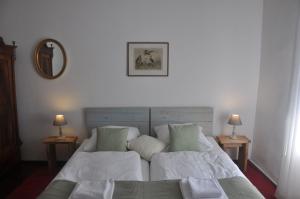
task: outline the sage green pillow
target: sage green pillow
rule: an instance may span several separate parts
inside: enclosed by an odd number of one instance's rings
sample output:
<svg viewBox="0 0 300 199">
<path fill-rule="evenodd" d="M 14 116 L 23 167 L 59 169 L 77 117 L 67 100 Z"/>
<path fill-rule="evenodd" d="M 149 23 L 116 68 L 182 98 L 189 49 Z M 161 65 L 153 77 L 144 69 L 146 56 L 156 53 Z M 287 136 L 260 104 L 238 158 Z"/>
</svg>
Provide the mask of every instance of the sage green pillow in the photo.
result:
<svg viewBox="0 0 300 199">
<path fill-rule="evenodd" d="M 128 128 L 103 128 L 98 127 L 97 130 L 97 139 L 96 150 L 99 151 L 126 151 L 128 131 Z"/>
<path fill-rule="evenodd" d="M 170 152 L 181 151 L 200 151 L 200 145 L 198 141 L 199 131 L 199 129 L 197 125 L 192 124 L 190 125 L 168 125 L 169 130 L 170 134 L 170 146 L 169 150 Z"/>
</svg>

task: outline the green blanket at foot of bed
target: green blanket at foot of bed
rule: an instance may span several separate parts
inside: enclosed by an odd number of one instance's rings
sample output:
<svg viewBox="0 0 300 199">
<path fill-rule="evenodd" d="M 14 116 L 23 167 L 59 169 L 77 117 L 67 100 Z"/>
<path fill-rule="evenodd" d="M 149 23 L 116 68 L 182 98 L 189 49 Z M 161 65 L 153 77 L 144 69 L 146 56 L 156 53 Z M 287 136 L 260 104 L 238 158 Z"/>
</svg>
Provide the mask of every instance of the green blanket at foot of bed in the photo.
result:
<svg viewBox="0 0 300 199">
<path fill-rule="evenodd" d="M 154 181 L 150 182 L 132 181 L 116 181 L 114 190 L 113 199 L 182 199 L 182 195 L 180 189 L 178 180 L 170 180 L 168 181 Z M 247 180 L 241 177 L 234 177 L 232 178 L 220 179 L 219 182 L 229 199 L 262 199 L 264 198 L 254 186 Z M 67 199 L 76 185 L 74 182 L 58 180 L 53 182 L 37 199 Z"/>
<path fill-rule="evenodd" d="M 235 177 L 231 178 L 221 179 L 218 180 L 219 182 L 226 194 L 229 199 L 264 199 L 264 198 L 260 192 L 247 180 L 245 178 L 239 177 Z"/>
<path fill-rule="evenodd" d="M 65 180 L 57 180 L 53 182 L 42 192 L 42 194 L 37 198 L 40 199 L 67 199 L 70 195 L 74 188 L 76 184 L 77 183 Z"/>
</svg>

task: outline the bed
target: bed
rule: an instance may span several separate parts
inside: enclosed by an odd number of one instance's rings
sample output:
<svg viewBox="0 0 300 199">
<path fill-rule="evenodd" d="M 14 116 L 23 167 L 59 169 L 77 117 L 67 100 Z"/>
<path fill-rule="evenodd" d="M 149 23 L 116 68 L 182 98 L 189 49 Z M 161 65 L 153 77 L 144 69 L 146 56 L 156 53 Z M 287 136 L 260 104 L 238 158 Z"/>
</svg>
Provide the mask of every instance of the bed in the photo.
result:
<svg viewBox="0 0 300 199">
<path fill-rule="evenodd" d="M 218 145 L 213 137 L 213 108 L 209 107 L 156 107 L 154 108 L 89 108 L 84 110 L 85 114 L 86 126 L 89 131 L 95 127 L 109 125 L 134 126 L 138 128 L 142 134 L 155 136 L 154 127 L 162 124 L 191 122 L 201 125 L 209 141 L 213 146 L 213 150 L 203 153 L 186 151 L 178 152 L 164 152 L 153 155 L 150 163 L 140 158 L 136 152 L 102 152 L 91 154 L 82 151 L 87 141 L 84 141 L 64 167 L 41 195 L 39 199 L 62 198 L 69 198 L 72 192 L 78 184 L 86 182 L 102 183 L 106 180 L 103 190 L 105 191 L 110 183 L 108 180 L 114 179 L 113 194 L 113 198 L 123 199 L 130 198 L 148 199 L 153 198 L 161 199 L 166 198 L 183 198 L 180 189 L 179 180 L 191 176 L 199 178 L 213 178 L 217 179 L 229 198 L 239 198 L 243 199 L 252 198 L 264 198 L 238 168 L 229 157 Z"/>
<path fill-rule="evenodd" d="M 163 124 L 178 123 L 197 123 L 202 127 L 202 131 L 207 137 L 213 148 L 213 149 L 207 152 L 203 153 L 187 151 L 155 154 L 152 159 L 150 172 L 152 181 L 179 179 L 189 176 L 192 176 L 200 178 L 207 178 L 214 177 L 219 179 L 237 176 L 245 177 L 243 174 L 224 151 L 218 145 L 213 136 L 213 108 L 209 107 L 158 107 L 151 109 L 151 119 L 150 117 L 152 133 L 155 134 L 153 130 L 155 127 Z"/>
<path fill-rule="evenodd" d="M 58 174 L 54 180 L 69 180 L 75 182 L 79 182 L 85 180 L 93 181 L 110 179 L 121 180 L 139 180 L 137 181 L 149 180 L 149 163 L 146 161 L 140 158 L 139 154 L 133 151 L 127 152 L 85 152 L 84 148 L 88 143 L 89 140 L 84 140 L 80 147 L 76 151 L 70 159 Z M 134 107 L 130 108 L 87 108 L 84 110 L 85 118 L 85 123 L 89 133 L 94 129 L 98 127 L 110 125 L 137 127 L 141 134 L 148 134 L 149 120 L 149 110 L 146 108 L 137 108 Z"/>
</svg>

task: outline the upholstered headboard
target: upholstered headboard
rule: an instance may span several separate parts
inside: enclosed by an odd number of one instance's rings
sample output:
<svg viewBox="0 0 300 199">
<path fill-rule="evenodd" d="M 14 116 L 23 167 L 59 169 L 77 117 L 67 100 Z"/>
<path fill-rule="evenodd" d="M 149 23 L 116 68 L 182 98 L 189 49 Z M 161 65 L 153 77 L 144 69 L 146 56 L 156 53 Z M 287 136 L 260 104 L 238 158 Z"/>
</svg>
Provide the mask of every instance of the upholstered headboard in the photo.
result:
<svg viewBox="0 0 300 199">
<path fill-rule="evenodd" d="M 108 125 L 130 126 L 138 128 L 141 134 L 144 134 L 149 135 L 150 118 L 149 117 L 149 108 L 141 107 L 123 107 L 117 108 L 119 107 L 113 108 L 85 108 L 84 110 L 86 127 L 87 127 L 89 134 L 91 129 L 96 127 Z"/>
<path fill-rule="evenodd" d="M 145 107 L 114 107 L 112 108 L 85 108 L 84 110 L 86 127 L 87 127 L 89 134 L 91 129 L 96 127 L 108 125 L 131 126 L 138 127 L 141 133 L 142 134 L 151 135 L 155 135 L 153 131 L 153 127 L 164 124 L 175 123 L 199 123 L 203 128 L 203 132 L 207 135 L 213 135 L 213 107 L 155 107 L 151 108 Z"/>
<path fill-rule="evenodd" d="M 211 107 L 154 107 L 150 109 L 150 129 L 151 135 L 154 135 L 153 128 L 156 126 L 164 124 L 175 123 L 196 123 L 200 124 L 203 128 L 203 132 L 207 135 L 213 135 L 213 108 Z"/>
</svg>

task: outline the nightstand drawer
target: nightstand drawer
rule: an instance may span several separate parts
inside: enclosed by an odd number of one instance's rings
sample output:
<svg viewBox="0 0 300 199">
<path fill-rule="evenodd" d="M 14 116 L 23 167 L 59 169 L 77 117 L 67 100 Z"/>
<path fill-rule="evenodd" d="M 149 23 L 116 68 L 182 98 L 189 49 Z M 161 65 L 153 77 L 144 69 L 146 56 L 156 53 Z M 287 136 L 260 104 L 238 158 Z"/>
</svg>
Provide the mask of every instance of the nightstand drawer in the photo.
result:
<svg viewBox="0 0 300 199">
<path fill-rule="evenodd" d="M 228 148 L 235 148 L 240 147 L 243 145 L 241 144 L 234 143 L 230 144 L 223 144 L 223 147 Z"/>
</svg>

